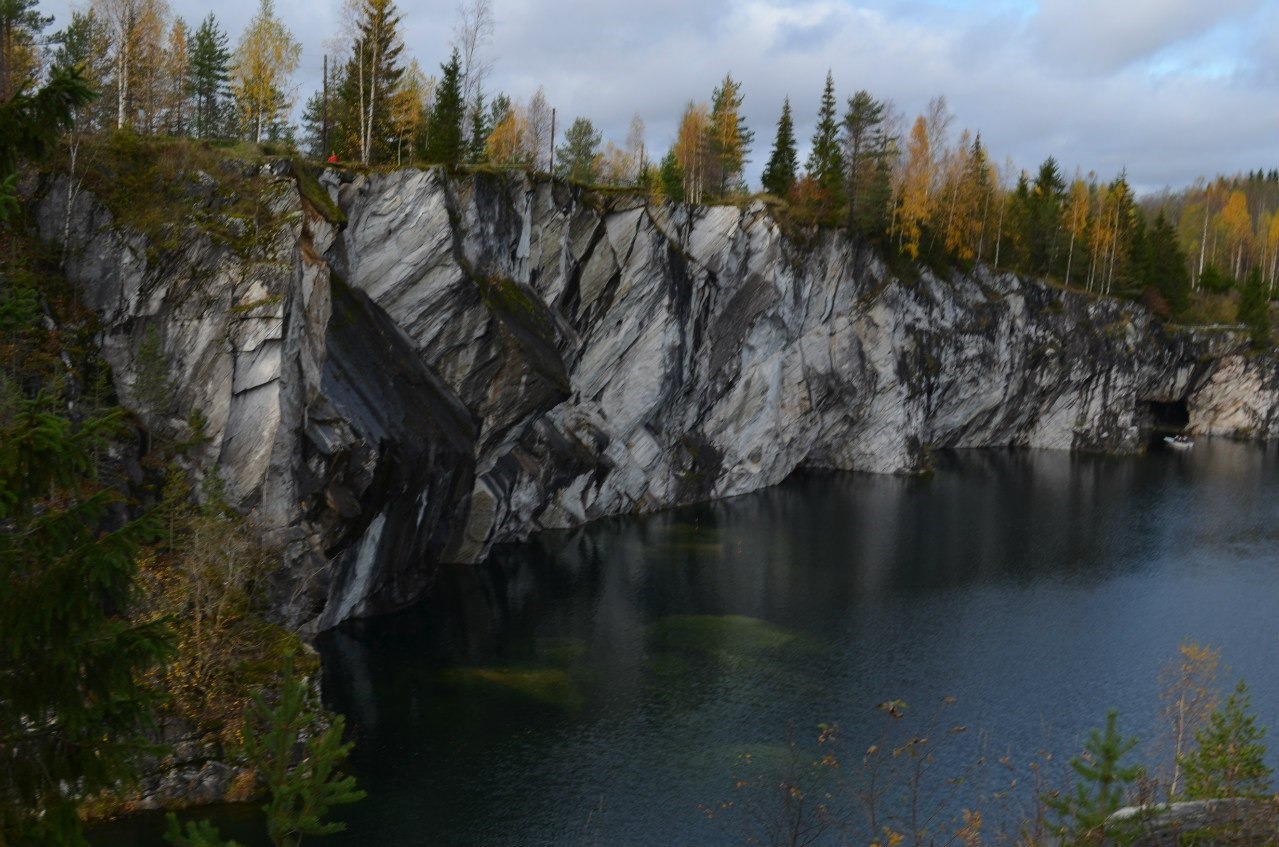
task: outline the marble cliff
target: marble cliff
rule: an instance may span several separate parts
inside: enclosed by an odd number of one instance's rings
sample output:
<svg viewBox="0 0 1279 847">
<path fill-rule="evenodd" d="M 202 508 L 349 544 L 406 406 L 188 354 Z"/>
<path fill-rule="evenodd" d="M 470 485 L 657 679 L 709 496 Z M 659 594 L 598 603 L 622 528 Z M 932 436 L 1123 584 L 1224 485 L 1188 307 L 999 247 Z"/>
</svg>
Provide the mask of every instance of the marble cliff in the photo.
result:
<svg viewBox="0 0 1279 847">
<path fill-rule="evenodd" d="M 312 631 L 409 604 L 429 586 L 437 562 L 479 562 L 493 544 L 602 517 L 745 493 L 779 482 L 798 467 L 820 467 L 888 473 L 921 471 L 937 449 L 1006 446 L 1125 452 L 1142 450 L 1151 409 L 1182 408 L 1194 432 L 1270 439 L 1279 434 L 1279 378 L 1274 357 L 1250 355 L 1241 332 L 1167 328 L 1136 304 L 1092 297 L 1002 272 L 892 274 L 870 249 L 833 232 L 790 239 L 762 202 L 740 207 L 695 207 L 589 190 L 517 174 L 449 177 L 439 170 L 362 173 L 310 170 L 277 161 L 262 170 L 265 220 L 249 248 L 181 220 L 167 227 L 165 241 L 116 224 L 105 206 L 82 192 L 67 209 L 65 180 L 50 180 L 41 192 L 41 232 L 52 240 L 69 233 L 68 274 L 103 321 L 102 344 L 124 400 L 152 427 L 176 427 L 198 410 L 207 436 L 196 461 L 221 476 L 229 499 L 281 553 L 279 608 L 292 623 Z M 160 350 L 173 382 L 164 408 L 146 408 L 137 385 L 147 344 Z"/>
</svg>

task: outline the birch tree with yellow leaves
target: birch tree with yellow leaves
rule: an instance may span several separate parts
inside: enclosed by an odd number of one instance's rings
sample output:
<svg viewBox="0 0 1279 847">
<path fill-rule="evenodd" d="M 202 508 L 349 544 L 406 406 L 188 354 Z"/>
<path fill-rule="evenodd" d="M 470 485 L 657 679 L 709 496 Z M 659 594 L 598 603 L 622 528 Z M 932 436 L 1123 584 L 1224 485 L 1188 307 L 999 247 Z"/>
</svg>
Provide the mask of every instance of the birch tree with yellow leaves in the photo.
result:
<svg viewBox="0 0 1279 847">
<path fill-rule="evenodd" d="M 1071 184 L 1064 210 L 1064 226 L 1069 236 L 1068 256 L 1064 281 L 1069 284 L 1071 280 L 1074 252 L 1076 243 L 1082 240 L 1086 234 L 1089 221 L 1090 194 L 1087 183 L 1077 175 Z"/>
<path fill-rule="evenodd" d="M 1252 216 L 1248 208 L 1247 198 L 1243 191 L 1236 189 L 1230 193 L 1229 197 L 1220 214 L 1221 227 L 1226 236 L 1233 275 L 1236 279 L 1241 278 L 1245 269 L 1243 263 L 1246 251 L 1250 246 L 1253 228 Z"/>
<path fill-rule="evenodd" d="M 261 142 L 272 122 L 281 114 L 286 112 L 290 104 L 285 89 L 300 60 L 301 46 L 276 16 L 272 0 L 261 0 L 259 10 L 243 34 L 236 51 L 232 76 L 232 90 L 239 112 L 243 131 L 252 141 Z"/>
<path fill-rule="evenodd" d="M 708 106 L 690 101 L 686 107 L 680 121 L 675 144 L 672 151 L 683 176 L 684 200 L 697 205 L 703 201 L 707 184 L 706 140 L 709 123 L 709 111 Z"/>
</svg>

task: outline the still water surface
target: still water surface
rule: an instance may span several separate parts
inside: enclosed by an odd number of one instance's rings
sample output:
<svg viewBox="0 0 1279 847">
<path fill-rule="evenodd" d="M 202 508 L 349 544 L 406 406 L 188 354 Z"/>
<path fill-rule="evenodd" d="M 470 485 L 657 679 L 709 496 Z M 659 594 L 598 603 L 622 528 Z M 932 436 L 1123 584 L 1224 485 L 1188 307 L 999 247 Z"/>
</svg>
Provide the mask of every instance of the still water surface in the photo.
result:
<svg viewBox="0 0 1279 847">
<path fill-rule="evenodd" d="M 1260 723 L 1279 728 L 1279 557 L 1279 453 L 1253 445 L 1203 441 L 1186 454 L 1157 450 L 1138 458 L 1077 457 L 1062 453 L 985 451 L 943 456 L 933 477 L 916 479 L 847 474 L 806 474 L 767 492 L 646 517 L 610 520 L 499 552 L 489 567 L 448 571 L 431 601 L 407 613 L 333 632 L 323 639 L 325 700 L 346 716 L 358 742 L 350 762 L 369 798 L 345 812 L 350 831 L 319 844 L 508 847 L 532 845 L 690 845 L 741 843 L 752 813 L 774 814 L 771 794 L 752 801 L 752 785 L 775 785 L 793 739 L 805 763 L 821 722 L 840 725 L 839 755 L 848 774 L 885 721 L 875 704 L 898 698 L 912 707 L 894 731 L 917 735 L 944 697 L 957 698 L 943 720 L 969 729 L 940 746 L 938 775 L 968 775 L 967 796 L 947 795 L 948 814 L 1012 778 L 998 768 L 973 769 L 982 752 L 1024 765 L 1045 749 L 1065 760 L 1112 707 L 1120 710 L 1121 730 L 1148 739 L 1156 735 L 1158 671 L 1186 638 L 1220 647 L 1233 679 L 1246 676 Z M 729 800 L 736 811 L 705 814 Z"/>
</svg>

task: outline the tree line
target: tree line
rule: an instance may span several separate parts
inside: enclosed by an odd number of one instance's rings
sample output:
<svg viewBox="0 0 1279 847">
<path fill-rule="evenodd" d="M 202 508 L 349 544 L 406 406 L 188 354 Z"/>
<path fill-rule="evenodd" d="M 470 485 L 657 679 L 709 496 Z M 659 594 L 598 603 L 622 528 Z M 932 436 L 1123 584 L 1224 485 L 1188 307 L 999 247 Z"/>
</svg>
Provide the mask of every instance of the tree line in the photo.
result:
<svg viewBox="0 0 1279 847">
<path fill-rule="evenodd" d="M 407 55 L 401 32 L 403 19 L 393 0 L 345 0 L 333 60 L 325 57 L 321 87 L 308 98 L 295 127 L 289 81 L 299 65 L 301 47 L 266 0 L 234 46 L 212 13 L 193 30 L 161 0 L 95 0 L 52 38 L 43 58 L 37 45 L 52 19 L 39 13 L 36 0 L 0 2 L 0 93 L 7 97 L 40 75 L 41 62 L 77 67 L 103 96 L 77 113 L 77 130 L 128 129 L 141 134 L 278 142 L 299 147 L 308 155 L 370 165 L 432 164 L 506 167 L 548 172 L 583 183 L 627 186 L 654 196 L 692 203 L 723 202 L 749 193 L 744 174 L 755 138 L 744 113 L 743 85 L 727 73 L 708 101 L 689 101 L 665 155 L 648 156 L 643 119 L 636 113 L 622 144 L 606 141 L 588 116 L 562 122 L 541 87 L 524 102 L 485 88 L 492 65 L 485 55 L 496 25 L 490 0 L 468 0 L 459 8 L 448 58 L 432 76 Z M 791 101 L 785 100 L 761 180 L 763 191 L 781 201 L 780 214 L 799 226 L 840 226 L 892 253 L 934 264 L 978 264 L 1049 278 L 1092 292 L 1139 297 L 1164 316 L 1246 320 L 1259 340 L 1279 272 L 1279 169 L 1217 179 L 1139 201 L 1123 172 L 1106 181 L 1094 173 L 1068 175 L 1051 155 L 1033 173 L 993 158 L 977 132 L 952 133 L 954 117 L 941 96 L 910 122 L 893 104 L 861 88 L 840 105 L 832 73 L 827 73 L 806 162 L 800 167 Z M 1211 295 L 1229 301 L 1209 310 L 1200 302 Z"/>
</svg>

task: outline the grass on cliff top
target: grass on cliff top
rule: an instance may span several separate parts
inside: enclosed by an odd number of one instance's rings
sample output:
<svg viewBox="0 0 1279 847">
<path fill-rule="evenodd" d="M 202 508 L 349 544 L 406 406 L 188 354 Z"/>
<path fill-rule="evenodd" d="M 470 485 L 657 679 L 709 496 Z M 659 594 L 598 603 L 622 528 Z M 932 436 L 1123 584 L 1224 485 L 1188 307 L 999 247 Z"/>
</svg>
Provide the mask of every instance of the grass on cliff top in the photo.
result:
<svg viewBox="0 0 1279 847">
<path fill-rule="evenodd" d="M 162 247 L 174 241 L 182 223 L 208 224 L 215 218 L 222 221 L 259 216 L 267 183 L 260 170 L 270 159 L 273 148 L 244 142 L 225 144 L 181 138 L 146 138 L 124 130 L 98 136 L 86 136 L 80 143 L 75 172 L 84 189 L 106 204 L 117 224 L 142 233 Z M 54 167 L 65 174 L 71 165 L 65 149 Z"/>
</svg>

